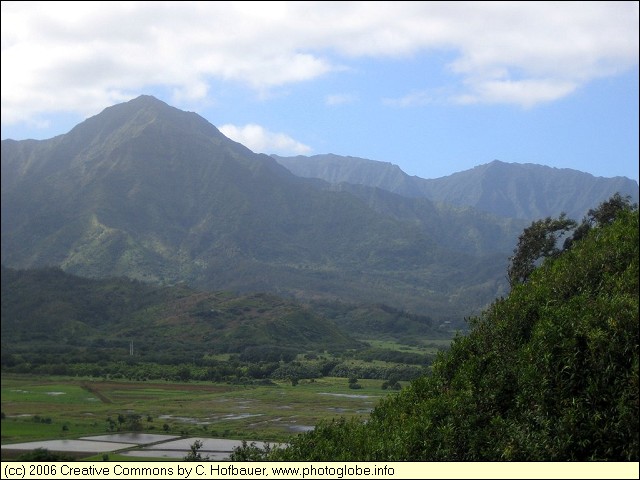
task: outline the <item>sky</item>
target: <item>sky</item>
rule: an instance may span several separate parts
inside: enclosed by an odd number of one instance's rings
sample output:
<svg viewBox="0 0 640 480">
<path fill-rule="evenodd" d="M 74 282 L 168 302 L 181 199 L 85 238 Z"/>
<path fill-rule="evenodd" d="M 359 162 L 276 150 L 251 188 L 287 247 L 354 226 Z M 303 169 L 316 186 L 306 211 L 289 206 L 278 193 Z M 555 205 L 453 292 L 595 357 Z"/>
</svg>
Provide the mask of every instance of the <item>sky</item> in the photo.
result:
<svg viewBox="0 0 640 480">
<path fill-rule="evenodd" d="M 148 93 L 179 109 L 197 112 L 229 137 L 256 152 L 288 156 L 332 153 L 394 163 L 409 175 L 435 179 L 497 160 L 512 163 L 531 163 L 578 170 L 602 177 L 624 176 L 638 181 L 639 141 L 639 2 L 180 2 L 1 2 L 1 138 L 46 139 L 63 133 L 107 107 Z"/>
</svg>

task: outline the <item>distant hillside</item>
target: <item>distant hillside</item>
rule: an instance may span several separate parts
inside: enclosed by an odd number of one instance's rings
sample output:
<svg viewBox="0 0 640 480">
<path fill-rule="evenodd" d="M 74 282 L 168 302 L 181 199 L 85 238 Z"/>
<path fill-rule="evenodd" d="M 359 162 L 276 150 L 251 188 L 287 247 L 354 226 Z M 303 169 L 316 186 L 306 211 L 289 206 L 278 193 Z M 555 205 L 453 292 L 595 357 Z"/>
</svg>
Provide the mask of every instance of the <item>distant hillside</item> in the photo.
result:
<svg viewBox="0 0 640 480">
<path fill-rule="evenodd" d="M 78 277 L 55 268 L 21 271 L 2 267 L 2 304 L 1 327 L 3 356 L 33 350 L 33 345 L 40 345 L 42 354 L 53 349 L 75 354 L 75 362 L 86 357 L 91 361 L 99 360 L 101 349 L 118 352 L 125 358 L 129 353 L 129 341 L 135 341 L 136 359 L 164 362 L 185 358 L 190 362 L 207 354 L 220 353 L 241 353 L 248 349 L 274 347 L 300 352 L 311 351 L 338 351 L 354 347 L 358 344 L 332 322 L 299 304 L 268 294 L 235 295 L 222 292 L 215 293 L 196 291 L 184 286 L 158 287 L 124 278 L 95 280 Z"/>
<path fill-rule="evenodd" d="M 355 338 L 366 341 L 374 339 L 394 339 L 405 345 L 423 345 L 433 339 L 449 339 L 453 336 L 452 327 L 448 322 L 439 322 L 427 315 L 416 314 L 395 308 L 381 303 L 356 305 L 340 302 L 311 302 L 309 306 L 316 313 L 332 321 L 344 331 Z"/>
<path fill-rule="evenodd" d="M 561 169 L 533 164 L 506 163 L 496 160 L 488 164 L 478 166 L 472 169 L 436 179 L 426 179 L 407 175 L 397 166 L 390 163 L 331 154 L 326 155 L 286 157 L 272 156 L 293 173 L 302 177 L 323 179 L 333 184 L 347 183 L 375 187 L 407 197 L 424 197 L 436 202 L 454 206 L 465 206 L 504 217 L 533 220 L 549 216 L 556 217 L 562 212 L 579 221 L 595 205 L 609 198 L 617 192 L 624 196 L 629 194 L 633 202 L 638 202 L 638 183 L 625 177 L 602 178 L 571 169 Z"/>
<path fill-rule="evenodd" d="M 275 160 L 296 175 L 307 178 L 315 178 L 324 180 L 332 184 L 348 183 L 356 185 L 364 185 L 378 188 L 405 196 L 412 197 L 425 196 L 421 184 L 422 178 L 409 176 L 396 165 L 390 163 L 349 156 L 343 156 L 332 154 L 319 154 L 321 155 L 285 157 L 277 155 L 271 155 Z"/>
<path fill-rule="evenodd" d="M 625 177 L 604 178 L 569 169 L 561 169 L 532 164 L 505 163 L 497 161 L 439 179 L 427 180 L 425 184 L 429 199 L 454 205 L 466 205 L 502 216 L 533 219 L 556 217 L 564 211 L 569 218 L 581 220 L 590 208 L 606 200 L 617 192 L 623 196 L 630 195 L 633 202 L 638 202 L 638 183 Z"/>
</svg>

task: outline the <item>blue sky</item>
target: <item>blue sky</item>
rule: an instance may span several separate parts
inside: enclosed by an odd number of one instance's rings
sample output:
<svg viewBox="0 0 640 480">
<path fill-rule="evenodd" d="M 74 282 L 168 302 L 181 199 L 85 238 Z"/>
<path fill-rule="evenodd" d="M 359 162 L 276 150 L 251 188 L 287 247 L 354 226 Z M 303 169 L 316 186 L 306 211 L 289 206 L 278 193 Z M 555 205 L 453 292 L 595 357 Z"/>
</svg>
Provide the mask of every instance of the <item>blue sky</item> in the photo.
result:
<svg viewBox="0 0 640 480">
<path fill-rule="evenodd" d="M 638 2 L 110 2 L 2 2 L 2 139 L 49 138 L 69 131 L 73 126 L 108 106 L 148 93 L 176 107 L 198 113 L 231 138 L 258 152 L 285 155 L 335 153 L 395 163 L 409 174 L 427 178 L 441 177 L 498 159 L 505 162 L 532 163 L 579 170 L 603 177 L 625 176 L 638 181 L 638 53 Z"/>
</svg>

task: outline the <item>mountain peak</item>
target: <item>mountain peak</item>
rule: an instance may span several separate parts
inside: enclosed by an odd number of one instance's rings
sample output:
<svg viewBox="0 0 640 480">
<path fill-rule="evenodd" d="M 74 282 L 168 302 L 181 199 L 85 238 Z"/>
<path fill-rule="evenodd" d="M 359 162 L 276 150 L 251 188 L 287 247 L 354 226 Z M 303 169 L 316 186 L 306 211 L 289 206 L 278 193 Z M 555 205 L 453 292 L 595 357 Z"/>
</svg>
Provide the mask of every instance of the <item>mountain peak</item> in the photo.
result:
<svg viewBox="0 0 640 480">
<path fill-rule="evenodd" d="M 132 99 L 128 102 L 126 103 L 136 103 L 157 104 L 161 104 L 169 106 L 166 103 L 151 95 L 142 94 Z"/>
<path fill-rule="evenodd" d="M 187 160 L 193 164 L 197 158 L 201 165 L 211 164 L 213 158 L 224 157 L 250 168 L 256 168 L 256 163 L 266 163 L 244 146 L 227 138 L 213 125 L 200 115 L 173 107 L 151 95 L 141 95 L 128 101 L 108 107 L 77 125 L 66 134 L 47 140 L 39 141 L 31 148 L 37 148 L 47 153 L 37 155 L 37 160 L 15 164 L 21 175 L 67 175 L 67 169 L 82 166 L 82 176 L 90 177 L 96 174 L 95 169 L 112 172 L 116 166 L 124 172 L 134 168 L 143 168 L 142 164 L 153 165 L 157 168 L 163 163 L 179 170 L 179 164 Z M 3 141 L 3 168 L 5 168 L 5 154 L 7 143 Z M 204 152 L 211 154 L 211 148 L 218 150 L 208 158 Z M 24 143 L 18 141 L 18 150 L 24 147 Z M 271 164 L 277 165 L 275 161 L 267 157 Z M 185 155 L 187 149 L 190 153 Z"/>
<path fill-rule="evenodd" d="M 155 97 L 150 95 L 141 95 L 128 101 L 105 108 L 102 112 L 88 119 L 105 119 L 105 117 L 119 117 L 123 118 L 129 116 L 138 115 L 142 112 L 147 112 L 153 115 L 163 114 L 164 115 L 197 115 L 190 112 L 186 112 L 171 106 Z"/>
<path fill-rule="evenodd" d="M 190 115 L 200 117 L 196 114 L 192 112 L 187 112 L 174 107 L 151 95 L 141 95 L 128 101 L 105 108 L 98 116 L 108 111 L 116 111 L 122 114 L 133 114 L 142 111 L 152 111 L 157 114 L 162 113 L 168 115 Z"/>
<path fill-rule="evenodd" d="M 187 112 L 171 106 L 155 97 L 150 95 L 141 95 L 128 101 L 108 107 L 98 114 L 89 118 L 72 129 L 65 137 L 68 142 L 86 145 L 105 144 L 115 146 L 124 139 L 138 136 L 144 130 L 151 128 L 155 130 L 162 136 L 171 136 L 184 135 L 191 138 L 202 136 L 219 141 L 224 137 L 218 129 L 202 117 L 192 112 Z"/>
</svg>

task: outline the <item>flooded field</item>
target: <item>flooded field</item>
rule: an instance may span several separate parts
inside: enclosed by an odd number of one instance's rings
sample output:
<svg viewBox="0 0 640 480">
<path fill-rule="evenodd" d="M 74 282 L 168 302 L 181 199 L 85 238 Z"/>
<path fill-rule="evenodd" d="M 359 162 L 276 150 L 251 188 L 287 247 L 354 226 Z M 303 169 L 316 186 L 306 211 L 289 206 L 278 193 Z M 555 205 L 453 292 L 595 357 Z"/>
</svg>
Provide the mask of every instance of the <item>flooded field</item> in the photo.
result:
<svg viewBox="0 0 640 480">
<path fill-rule="evenodd" d="M 2 458 L 15 458 L 15 453 L 44 448 L 51 451 L 85 453 L 81 458 L 113 452 L 133 457 L 162 458 L 183 458 L 197 438 L 204 442 L 201 454 L 212 458 L 226 458 L 243 439 L 250 442 L 286 443 L 292 436 L 313 430 L 318 422 L 343 417 L 366 417 L 380 400 L 390 393 L 381 389 L 382 381 L 360 379 L 361 390 L 356 394 L 349 387 L 347 379 L 328 377 L 312 380 L 302 380 L 295 386 L 286 381 L 266 386 L 221 384 L 190 382 L 178 383 L 119 381 L 2 375 Z M 135 428 L 129 423 L 133 417 L 137 420 Z"/>
<path fill-rule="evenodd" d="M 175 436 L 138 433 L 122 433 L 118 434 L 84 437 L 73 440 L 50 440 L 2 445 L 2 450 L 14 450 L 29 451 L 41 448 L 58 452 L 79 452 L 99 454 L 117 452 L 122 455 L 134 457 L 164 458 L 171 459 L 183 459 L 190 451 L 191 445 L 196 441 L 202 442 L 202 446 L 199 451 L 204 458 L 208 457 L 211 460 L 226 460 L 235 448 L 242 446 L 242 441 L 225 439 L 200 437 L 186 438 L 180 438 Z M 265 442 L 255 442 L 257 446 L 264 448 Z"/>
<path fill-rule="evenodd" d="M 68 440 L 50 440 L 38 441 L 14 444 L 6 444 L 1 446 L 2 450 L 20 450 L 29 451 L 41 448 L 51 451 L 64 452 L 78 452 L 97 453 L 110 452 L 132 447 L 131 443 L 122 443 L 102 441 L 92 441 L 79 439 L 75 440 Z"/>
<path fill-rule="evenodd" d="M 157 458 L 165 458 L 178 459 L 182 458 L 190 451 L 190 447 L 196 440 L 202 442 L 202 446 L 199 451 L 203 458 L 208 458 L 211 460 L 223 460 L 227 459 L 234 449 L 242 445 L 242 441 L 216 438 L 210 438 L 200 437 L 198 438 L 188 438 L 171 441 L 142 448 L 141 450 L 126 452 L 125 455 L 136 456 L 147 456 Z M 265 442 L 255 442 L 257 447 L 264 447 Z"/>
</svg>

